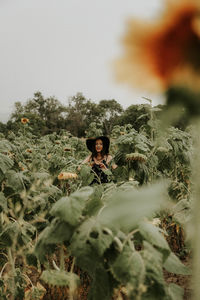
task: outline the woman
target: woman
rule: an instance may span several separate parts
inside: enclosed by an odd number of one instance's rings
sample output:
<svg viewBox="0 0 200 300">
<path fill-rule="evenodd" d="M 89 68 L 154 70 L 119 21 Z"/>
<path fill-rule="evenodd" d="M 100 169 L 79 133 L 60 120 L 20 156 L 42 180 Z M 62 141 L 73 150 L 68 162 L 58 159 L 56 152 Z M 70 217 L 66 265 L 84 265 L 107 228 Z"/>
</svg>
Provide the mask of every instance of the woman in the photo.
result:
<svg viewBox="0 0 200 300">
<path fill-rule="evenodd" d="M 99 136 L 101 137 L 91 138 L 87 139 L 86 142 L 87 148 L 91 151 L 91 155 L 90 155 L 81 163 L 84 164 L 88 164 L 91 166 L 95 176 L 94 179 L 91 184 L 98 183 L 98 184 L 103 183 L 107 183 L 108 181 L 108 177 L 104 171 L 108 169 L 112 159 L 112 157 L 109 153 L 109 148 L 110 142 L 108 137 L 104 136 Z M 118 166 L 116 164 L 112 163 L 111 167 L 114 169 Z"/>
</svg>

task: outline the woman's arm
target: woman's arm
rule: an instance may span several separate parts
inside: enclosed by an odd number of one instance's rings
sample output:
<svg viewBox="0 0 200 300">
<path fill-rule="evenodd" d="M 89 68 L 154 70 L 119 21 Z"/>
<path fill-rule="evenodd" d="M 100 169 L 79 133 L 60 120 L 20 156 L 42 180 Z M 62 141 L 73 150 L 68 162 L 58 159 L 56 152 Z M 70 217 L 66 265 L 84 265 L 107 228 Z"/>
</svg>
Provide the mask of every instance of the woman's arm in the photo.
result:
<svg viewBox="0 0 200 300">
<path fill-rule="evenodd" d="M 88 156 L 83 160 L 81 164 L 85 164 L 90 162 L 91 158 L 91 155 Z"/>
<path fill-rule="evenodd" d="M 89 163 L 91 159 L 91 155 L 90 155 L 86 157 L 81 163 L 78 167 L 77 170 L 80 171 L 82 165 L 85 164 Z"/>
<path fill-rule="evenodd" d="M 114 158 L 110 155 L 108 155 L 107 159 L 106 163 L 107 162 L 108 165 L 112 160 Z M 111 164 L 112 169 L 116 169 L 118 167 L 113 161 Z"/>
</svg>

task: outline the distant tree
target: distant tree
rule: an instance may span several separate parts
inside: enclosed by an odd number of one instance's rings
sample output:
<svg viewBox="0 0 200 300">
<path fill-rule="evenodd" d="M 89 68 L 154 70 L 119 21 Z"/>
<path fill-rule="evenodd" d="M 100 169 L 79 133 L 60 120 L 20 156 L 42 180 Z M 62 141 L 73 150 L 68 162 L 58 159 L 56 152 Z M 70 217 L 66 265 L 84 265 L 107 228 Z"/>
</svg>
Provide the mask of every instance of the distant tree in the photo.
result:
<svg viewBox="0 0 200 300">
<path fill-rule="evenodd" d="M 88 127 L 85 133 L 86 133 L 86 137 L 91 137 L 89 138 L 93 137 L 102 136 L 103 134 L 102 127 L 100 123 L 95 122 L 91 122 Z"/>
<path fill-rule="evenodd" d="M 106 135 L 110 135 L 114 125 L 118 124 L 118 121 L 120 116 L 123 111 L 123 110 L 122 106 L 115 100 L 113 99 L 111 100 L 101 100 L 98 105 L 100 113 L 99 114 L 99 119 L 101 122 L 103 126 L 104 134 Z"/>
<path fill-rule="evenodd" d="M 71 132 L 74 135 L 79 137 L 84 136 L 90 132 L 91 132 L 91 124 L 97 125 L 98 129 L 106 135 L 110 135 L 113 127 L 116 123 L 120 115 L 123 110 L 120 104 L 114 99 L 110 100 L 102 100 L 97 104 L 85 98 L 82 93 L 78 93 L 69 99 L 67 111 L 68 112 L 67 119 L 67 130 Z"/>
<path fill-rule="evenodd" d="M 24 105 L 19 102 L 15 102 L 15 109 L 11 116 L 11 118 L 8 123 L 8 129 L 16 131 L 17 127 L 16 127 L 20 120 L 24 117 L 30 118 L 29 119 L 34 132 L 40 134 L 45 134 L 60 130 L 61 129 L 66 127 L 66 121 L 65 123 L 66 115 L 65 117 L 66 112 L 66 108 L 56 99 L 54 97 L 44 98 L 41 92 L 36 92 L 33 99 L 28 100 Z"/>
<path fill-rule="evenodd" d="M 100 111 L 99 110 L 98 105 L 93 102 L 92 101 L 85 98 L 82 93 L 77 93 L 77 94 L 69 99 L 67 111 L 67 116 L 66 121 L 67 125 L 67 130 L 71 132 L 74 135 L 80 137 L 85 136 L 87 130 L 89 126 L 92 122 L 98 122 L 99 116 Z"/>
<path fill-rule="evenodd" d="M 69 99 L 67 105 L 65 106 L 58 101 L 55 97 L 44 98 L 41 92 L 36 92 L 33 98 L 29 100 L 24 104 L 19 101 L 15 103 L 15 108 L 7 124 L 6 129 L 15 131 L 19 130 L 21 118 L 25 117 L 29 119 L 32 130 L 35 134 L 42 135 L 54 132 L 58 132 L 62 129 L 66 130 L 75 136 L 79 137 L 83 137 L 94 132 L 101 132 L 105 135 L 111 135 L 112 130 L 115 125 L 124 126 L 130 123 L 136 131 L 146 131 L 147 134 L 151 134 L 154 126 L 153 118 L 159 117 L 162 106 L 153 107 L 149 104 L 131 105 L 124 111 L 121 105 L 115 99 L 107 100 L 101 100 L 98 104 L 85 97 L 82 93 L 78 93 Z"/>
<path fill-rule="evenodd" d="M 7 128 L 6 124 L 5 124 L 1 122 L 0 123 L 0 133 L 4 135 L 8 134 L 7 133 Z"/>
<path fill-rule="evenodd" d="M 147 125 L 147 124 L 151 117 L 151 105 L 147 104 L 141 104 L 137 105 L 132 105 L 128 107 L 120 117 L 119 120 L 119 125 L 131 124 L 135 130 L 136 130 L 139 132 L 142 126 Z"/>
</svg>

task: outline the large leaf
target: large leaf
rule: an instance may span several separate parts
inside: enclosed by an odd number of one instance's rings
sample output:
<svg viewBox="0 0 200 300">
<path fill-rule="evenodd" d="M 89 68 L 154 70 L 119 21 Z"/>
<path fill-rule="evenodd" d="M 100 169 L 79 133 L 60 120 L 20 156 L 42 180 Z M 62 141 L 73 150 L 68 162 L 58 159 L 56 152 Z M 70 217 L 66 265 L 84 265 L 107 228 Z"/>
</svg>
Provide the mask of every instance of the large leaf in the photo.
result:
<svg viewBox="0 0 200 300">
<path fill-rule="evenodd" d="M 81 168 L 80 173 L 80 177 L 82 181 L 82 184 L 83 186 L 88 185 L 93 181 L 94 177 L 94 175 L 91 170 L 91 167 L 87 166 L 88 165 L 83 165 Z"/>
<path fill-rule="evenodd" d="M 13 170 L 11 170 L 7 172 L 6 175 L 7 180 L 6 185 L 10 187 L 15 191 L 18 192 L 22 191 L 25 187 L 24 183 L 25 179 L 26 181 L 30 180 L 22 173 L 24 172 L 16 172 Z"/>
<path fill-rule="evenodd" d="M 68 197 L 64 197 L 55 203 L 50 212 L 53 216 L 59 217 L 62 220 L 74 226 L 78 225 L 80 223 L 82 212 L 86 204 L 86 201 L 93 192 L 93 188 L 89 187 L 84 187 L 79 190 L 75 192 Z"/>
<path fill-rule="evenodd" d="M 109 226 L 117 228 L 122 229 L 129 232 L 131 230 L 145 217 L 150 216 L 157 210 L 159 209 L 165 198 L 166 194 L 166 187 L 161 182 L 138 190 L 134 188 L 130 189 L 126 192 L 117 190 L 114 194 L 106 207 L 102 211 L 99 217 L 99 221 L 103 224 L 109 227 Z"/>
<path fill-rule="evenodd" d="M 3 193 L 4 192 L 0 192 L 0 212 L 3 212 L 1 211 L 6 212 L 7 212 L 7 200 Z"/>
<path fill-rule="evenodd" d="M 114 238 L 114 235 L 112 235 L 112 231 L 110 229 L 110 234 L 105 230 L 104 229 L 101 224 L 98 223 L 95 218 L 91 218 L 82 223 L 81 225 L 76 231 L 73 236 L 71 243 L 71 248 L 77 247 L 75 245 L 78 247 L 84 247 L 85 243 L 91 245 L 95 252 L 101 256 L 102 256 L 105 251 L 111 244 Z"/>
<path fill-rule="evenodd" d="M 170 297 L 170 300 L 182 300 L 183 298 L 184 292 L 183 288 L 178 285 L 172 283 L 172 284 L 169 285 L 168 289 L 168 293 Z"/>
<path fill-rule="evenodd" d="M 160 252 L 156 249 L 149 243 L 145 241 L 143 243 L 144 248 L 141 252 L 141 254 L 144 260 L 147 272 L 147 273 L 151 274 L 151 278 L 152 278 L 162 284 L 164 284 L 163 271 L 162 267 L 163 263 L 162 253 Z"/>
<path fill-rule="evenodd" d="M 181 199 L 172 209 L 173 218 L 178 222 L 178 223 L 183 224 L 188 221 L 188 219 L 191 215 L 191 213 L 192 203 L 185 199 Z"/>
<path fill-rule="evenodd" d="M 10 247 L 12 246 L 14 242 L 18 232 L 19 232 L 19 226 L 17 222 L 15 222 L 7 224 L 3 230 L 0 235 L 0 247 Z"/>
<path fill-rule="evenodd" d="M 164 264 L 164 268 L 169 272 L 177 274 L 186 275 L 190 275 L 191 273 L 191 272 L 188 267 L 183 264 L 175 254 L 171 252 L 169 256 L 165 262 Z"/>
<path fill-rule="evenodd" d="M 98 213 L 100 208 L 103 206 L 103 202 L 101 198 L 102 196 L 103 191 L 103 187 L 100 185 L 94 187 L 94 192 L 90 198 L 86 201 L 86 204 L 83 213 L 83 215 L 94 216 Z"/>
<path fill-rule="evenodd" d="M 143 283 L 145 276 L 145 266 L 142 258 L 139 252 L 136 251 L 132 249 L 128 246 L 125 246 L 122 252 L 120 253 L 115 261 L 111 266 L 111 271 L 114 276 L 119 282 L 124 284 L 131 283 L 136 290 L 139 285 L 139 284 Z"/>
<path fill-rule="evenodd" d="M 31 241 L 34 234 L 36 230 L 34 226 L 29 223 L 24 221 L 20 221 L 19 224 L 19 230 L 17 238 L 17 241 L 20 246 L 26 245 Z"/>
<path fill-rule="evenodd" d="M 50 178 L 50 174 L 47 172 L 36 172 L 32 174 L 33 179 L 38 180 L 42 182 L 49 179 Z"/>
<path fill-rule="evenodd" d="M 50 226 L 46 227 L 40 235 L 39 238 L 35 247 L 35 253 L 40 260 L 43 261 L 48 250 L 52 250 L 48 246 L 51 245 L 64 242 L 65 241 L 69 241 L 72 235 L 73 229 L 70 225 L 65 222 L 61 221 L 57 219 L 54 219 L 51 224 Z"/>
<path fill-rule="evenodd" d="M 108 233 L 94 218 L 90 218 L 81 224 L 76 230 L 71 240 L 70 245 L 70 250 L 72 255 L 76 257 L 81 267 L 91 273 L 95 272 L 96 265 L 101 261 L 100 257 L 102 257 L 103 253 L 109 248 L 114 238 L 114 235 Z"/>
<path fill-rule="evenodd" d="M 139 231 L 143 238 L 151 244 L 159 248 L 162 252 L 164 256 L 163 259 L 165 260 L 171 252 L 168 244 L 163 235 L 159 230 L 159 228 L 148 222 L 141 222 L 139 225 Z"/>
<path fill-rule="evenodd" d="M 5 139 L 4 139 L 0 141 L 0 152 L 7 152 L 11 151 L 13 147 L 9 141 Z"/>
<path fill-rule="evenodd" d="M 176 204 L 172 209 L 173 214 L 174 213 L 177 213 L 181 211 L 190 209 L 191 205 L 191 204 L 187 199 L 183 199 L 178 202 Z"/>
<path fill-rule="evenodd" d="M 14 164 L 13 160 L 11 160 L 8 156 L 1 153 L 0 154 L 0 169 L 4 175 L 9 169 L 11 169 Z"/>
<path fill-rule="evenodd" d="M 79 276 L 74 273 L 62 271 L 60 270 L 45 270 L 40 277 L 44 282 L 50 285 L 59 286 L 66 286 L 70 287 L 72 285 L 78 287 L 80 280 Z"/>
<path fill-rule="evenodd" d="M 151 298 L 156 299 L 156 295 L 160 294 L 159 295 L 163 299 L 166 293 L 166 286 L 163 274 L 163 256 L 161 252 L 160 252 L 156 249 L 150 244 L 145 241 L 143 242 L 144 248 L 141 252 L 141 254 L 143 258 L 146 270 L 146 281 L 148 288 L 146 295 L 147 300 L 151 294 L 153 297 Z"/>
<path fill-rule="evenodd" d="M 89 300 L 108 300 L 112 299 L 112 291 L 111 284 L 109 281 L 109 276 L 105 269 L 101 266 L 100 266 L 96 268 L 94 276 L 93 275 L 92 285 L 89 292 L 88 299 Z"/>
</svg>

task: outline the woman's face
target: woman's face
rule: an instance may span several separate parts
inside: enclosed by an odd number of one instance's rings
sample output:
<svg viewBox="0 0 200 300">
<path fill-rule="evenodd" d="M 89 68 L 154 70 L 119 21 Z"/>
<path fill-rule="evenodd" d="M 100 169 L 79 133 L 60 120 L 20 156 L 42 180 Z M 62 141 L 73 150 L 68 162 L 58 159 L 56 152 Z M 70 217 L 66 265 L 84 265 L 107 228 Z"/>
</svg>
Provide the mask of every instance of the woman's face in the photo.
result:
<svg viewBox="0 0 200 300">
<path fill-rule="evenodd" d="M 103 149 L 103 143 L 101 139 L 97 139 L 99 140 L 96 140 L 95 145 L 95 149 L 97 153 L 100 153 Z"/>
</svg>

